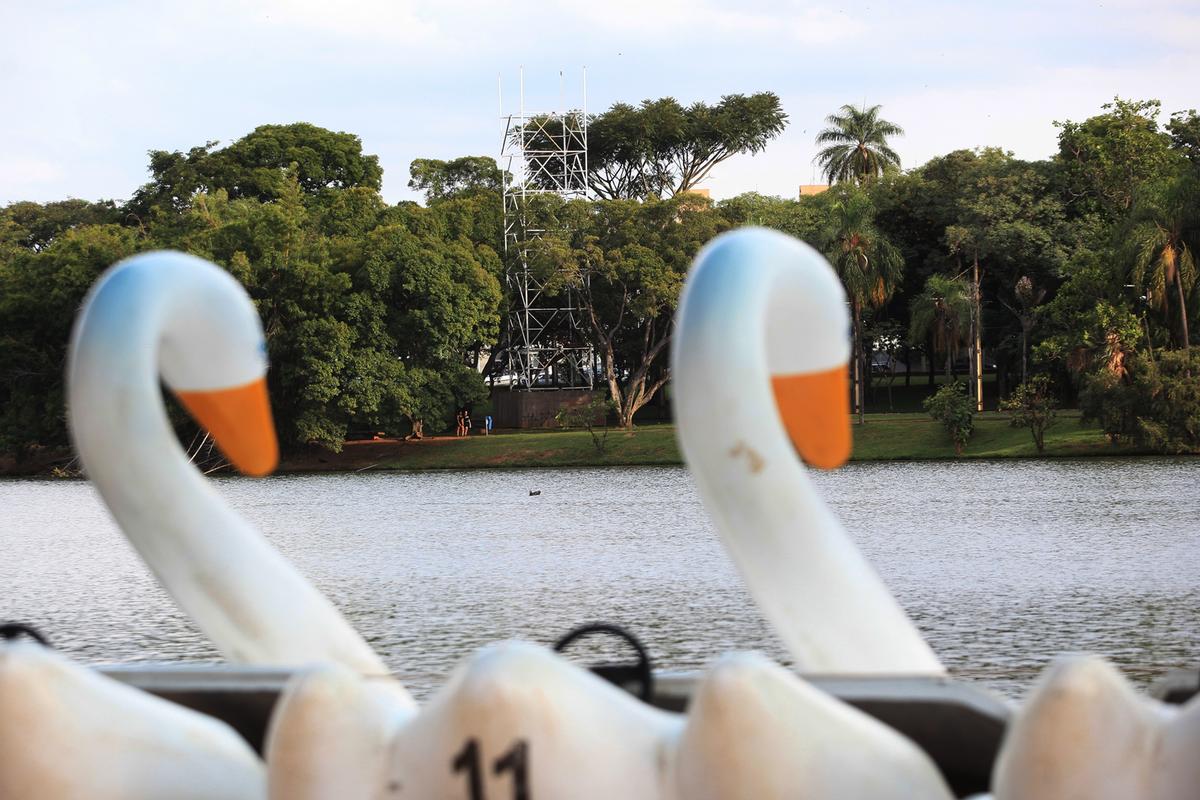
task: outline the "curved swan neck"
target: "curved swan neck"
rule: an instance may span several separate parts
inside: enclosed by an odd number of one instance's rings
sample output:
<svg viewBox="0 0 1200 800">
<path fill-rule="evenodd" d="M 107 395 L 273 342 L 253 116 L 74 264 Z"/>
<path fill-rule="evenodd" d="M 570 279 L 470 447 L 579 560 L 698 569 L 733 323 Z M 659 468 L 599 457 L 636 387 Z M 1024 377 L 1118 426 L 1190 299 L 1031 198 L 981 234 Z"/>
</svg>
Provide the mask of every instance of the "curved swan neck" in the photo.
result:
<svg viewBox="0 0 1200 800">
<path fill-rule="evenodd" d="M 386 672 L 385 666 L 326 599 L 221 498 L 188 461 L 173 432 L 163 406 L 158 377 L 160 370 L 188 365 L 187 375 L 208 385 L 227 377 L 231 386 L 244 382 L 249 368 L 263 369 L 261 352 L 218 354 L 207 360 L 198 338 L 222 319 L 221 308 L 253 314 L 248 300 L 230 277 L 209 263 L 179 253 L 150 253 L 116 265 L 94 288 L 75 328 L 68 370 L 68 403 L 72 433 L 80 460 L 117 522 L 166 589 L 228 659 L 239 662 L 290 665 L 329 660 L 372 675 Z"/>
<path fill-rule="evenodd" d="M 121 525 L 132 538 L 144 533 L 149 525 L 141 520 L 160 511 L 162 502 L 179 494 L 208 494 L 208 487 L 189 462 L 170 427 L 159 387 L 157 361 L 162 331 L 175 297 L 187 291 L 188 273 L 174 274 L 167 270 L 129 270 L 109 275 L 90 295 L 86 313 L 77 324 L 68 379 L 68 404 L 73 440 L 82 465 Z M 144 546 L 155 547 L 153 535 Z"/>
<path fill-rule="evenodd" d="M 771 370 L 790 372 L 826 369 L 846 362 L 849 350 L 844 295 L 829 267 L 814 250 L 782 234 L 751 228 L 720 237 L 699 256 L 684 292 L 673 349 L 674 399 L 679 441 L 709 512 L 758 603 L 803 670 L 813 672 L 868 673 L 944 673 L 943 667 L 816 492 L 789 439 L 771 391 Z"/>
</svg>

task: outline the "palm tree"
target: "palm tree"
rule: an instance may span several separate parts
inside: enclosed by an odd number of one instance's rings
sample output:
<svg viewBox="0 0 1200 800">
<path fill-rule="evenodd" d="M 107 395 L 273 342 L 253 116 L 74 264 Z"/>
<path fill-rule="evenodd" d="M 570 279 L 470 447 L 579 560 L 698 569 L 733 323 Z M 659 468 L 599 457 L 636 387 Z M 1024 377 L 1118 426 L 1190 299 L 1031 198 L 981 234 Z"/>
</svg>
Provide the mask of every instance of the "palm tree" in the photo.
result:
<svg viewBox="0 0 1200 800">
<path fill-rule="evenodd" d="M 829 226 L 824 237 L 826 253 L 845 287 L 851 308 L 852 332 L 852 363 L 854 375 L 855 402 L 861 423 L 864 419 L 865 394 L 864 389 L 866 371 L 862 339 L 863 313 L 866 308 L 878 308 L 889 300 L 902 277 L 903 260 L 899 252 L 875 226 L 873 205 L 864 191 L 852 189 L 847 191 L 832 205 Z"/>
<path fill-rule="evenodd" d="M 880 105 L 858 108 L 848 104 L 842 106 L 839 113 L 829 115 L 825 120 L 830 126 L 816 136 L 816 145 L 827 145 L 818 154 L 815 160 L 830 183 L 852 180 L 863 186 L 882 174 L 887 167 L 900 167 L 900 157 L 888 146 L 887 137 L 900 136 L 905 132 L 898 125 L 879 118 Z"/>
<path fill-rule="evenodd" d="M 959 277 L 953 278 L 939 274 L 933 274 L 927 279 L 924 291 L 911 301 L 910 336 L 911 341 L 920 341 L 932 332 L 934 352 L 945 352 L 945 365 L 947 380 L 951 378 L 951 363 L 954 350 L 963 344 L 969 329 L 972 303 L 969 286 Z"/>
<path fill-rule="evenodd" d="M 1026 275 L 1018 279 L 1014 289 L 1017 306 L 1011 305 L 1002 298 L 1000 302 L 1017 318 L 1021 329 L 1021 384 L 1028 383 L 1028 343 L 1029 335 L 1037 321 L 1041 311 L 1038 307 L 1045 297 L 1047 292 L 1046 288 L 1035 288 L 1030 276 Z"/>
<path fill-rule="evenodd" d="M 1188 308 L 1187 299 L 1195 285 L 1197 276 L 1194 243 L 1200 236 L 1200 215 L 1197 211 L 1197 204 L 1200 200 L 1200 183 L 1188 177 L 1180 177 L 1134 212 L 1132 227 L 1126 240 L 1133 254 L 1130 276 L 1133 284 L 1143 291 L 1150 305 L 1167 314 L 1170 304 L 1169 296 L 1175 293 L 1179 326 L 1178 340 L 1185 351 L 1189 347 Z"/>
</svg>

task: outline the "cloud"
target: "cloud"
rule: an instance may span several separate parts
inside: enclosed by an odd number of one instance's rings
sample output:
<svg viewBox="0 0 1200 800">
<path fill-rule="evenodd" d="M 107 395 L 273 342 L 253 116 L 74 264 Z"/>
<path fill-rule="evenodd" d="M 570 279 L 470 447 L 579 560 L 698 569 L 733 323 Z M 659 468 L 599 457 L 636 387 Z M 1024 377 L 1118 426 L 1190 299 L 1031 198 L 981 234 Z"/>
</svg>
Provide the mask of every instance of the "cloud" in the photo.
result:
<svg viewBox="0 0 1200 800">
<path fill-rule="evenodd" d="M 205 4 L 115 0 L 100 4 L 49 1 L 0 4 L 0 28 L 8 35 L 0 54 L 0 100 L 6 113 L 0 132 L 0 150 L 12 165 L 0 177 L 0 204 L 45 194 L 126 197 L 145 179 L 147 149 L 186 149 L 214 138 L 228 142 L 265 123 L 302 120 L 358 134 L 385 167 L 384 196 L 391 201 L 412 196 L 405 187 L 408 163 L 415 158 L 495 153 L 498 149 L 496 76 L 506 80 L 506 99 L 515 93 L 517 68 L 525 65 L 528 109 L 559 107 L 559 69 L 565 72 L 565 105 L 574 105 L 581 65 L 588 65 L 589 110 L 669 95 L 686 102 L 714 102 L 724 94 L 770 90 L 779 94 L 791 121 L 788 131 L 759 155 L 721 164 L 710 185 L 717 197 L 754 189 L 788 195 L 812 179 L 813 138 L 825 115 L 844 103 L 882 103 L 885 115 L 909 131 L 896 143 L 907 167 L 957 147 L 998 144 L 1026 157 L 1045 157 L 1054 149 L 1053 119 L 1088 117 L 1114 95 L 1162 98 L 1166 111 L 1197 106 L 1189 78 L 1195 73 L 1200 13 L 1193 0 L 1021 0 L 992 4 L 926 0 L 904 4 L 759 0 L 617 0 L 604 4 L 566 0 L 346 0 L 211 0 Z"/>
<path fill-rule="evenodd" d="M 251 3 L 229 2 L 225 8 L 227 13 L 253 11 L 263 24 L 270 21 L 295 29 L 317 33 L 321 36 L 346 42 L 382 39 L 397 47 L 419 45 L 423 48 L 436 47 L 445 43 L 442 27 L 436 18 L 437 14 L 428 12 L 438 7 L 425 4 L 426 13 L 422 13 L 421 4 L 405 0 L 359 0 L 353 3 L 331 3 L 326 0 L 259 0 Z"/>
<path fill-rule="evenodd" d="M 673 43 L 727 39 L 732 46 L 738 39 L 759 38 L 786 39 L 812 45 L 826 45 L 848 40 L 862 30 L 862 23 L 841 9 L 798 2 L 781 4 L 771 3 L 763 7 L 682 0 L 611 0 L 603 4 L 560 2 L 559 8 L 568 12 L 574 11 L 592 29 L 641 39 L 660 40 L 667 48 Z"/>
<path fill-rule="evenodd" d="M 785 28 L 798 43 L 809 45 L 832 45 L 853 40 L 864 32 L 866 27 L 862 20 L 848 14 L 843 10 L 836 10 L 819 7 L 814 7 L 801 10 L 784 21 Z"/>
</svg>

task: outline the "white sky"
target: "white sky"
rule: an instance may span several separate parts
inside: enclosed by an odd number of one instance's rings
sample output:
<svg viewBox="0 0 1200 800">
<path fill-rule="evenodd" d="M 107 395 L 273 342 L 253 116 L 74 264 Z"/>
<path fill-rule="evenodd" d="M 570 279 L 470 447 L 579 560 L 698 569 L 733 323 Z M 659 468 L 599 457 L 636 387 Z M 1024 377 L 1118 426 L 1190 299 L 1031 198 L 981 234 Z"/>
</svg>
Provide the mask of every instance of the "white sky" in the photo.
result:
<svg viewBox="0 0 1200 800">
<path fill-rule="evenodd" d="M 386 200 L 410 199 L 407 165 L 414 159 L 498 154 L 497 78 L 504 81 L 507 111 L 515 111 L 518 68 L 524 65 L 527 110 L 558 109 L 560 69 L 565 74 L 565 106 L 578 106 L 581 67 L 588 68 L 588 111 L 602 111 L 615 102 L 673 96 L 682 102 L 717 101 L 724 94 L 774 90 L 791 118 L 787 131 L 756 157 L 738 157 L 720 165 L 706 184 L 719 199 L 749 190 L 794 197 L 800 183 L 817 182 L 812 141 L 825 116 L 844 103 L 883 104 L 883 115 L 907 130 L 894 144 L 908 168 L 956 148 L 999 145 L 1025 158 L 1045 158 L 1055 149 L 1054 119 L 1085 119 L 1114 97 L 1162 99 L 1165 112 L 1200 106 L 1200 2 L 1164 0 L 819 3 L 755 0 L 462 1 L 370 0 L 116 0 L 89 2 L 0 0 L 0 205 L 19 200 L 127 198 L 145 179 L 148 149 L 184 150 L 214 139 L 228 144 L 261 124 L 302 121 L 357 134 L 382 163 Z"/>
</svg>

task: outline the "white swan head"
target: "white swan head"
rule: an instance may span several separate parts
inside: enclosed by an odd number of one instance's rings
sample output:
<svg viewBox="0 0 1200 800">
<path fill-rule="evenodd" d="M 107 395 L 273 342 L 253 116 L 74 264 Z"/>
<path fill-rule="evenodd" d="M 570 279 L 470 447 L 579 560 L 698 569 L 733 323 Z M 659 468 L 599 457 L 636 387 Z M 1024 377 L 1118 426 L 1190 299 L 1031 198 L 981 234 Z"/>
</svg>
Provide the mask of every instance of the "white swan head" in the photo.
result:
<svg viewBox="0 0 1200 800">
<path fill-rule="evenodd" d="M 131 420 L 135 425 L 152 426 L 161 433 L 162 413 L 153 403 L 147 408 L 145 377 L 156 374 L 215 440 L 233 465 L 247 475 L 265 475 L 274 469 L 279 455 L 266 387 L 267 355 L 263 330 L 252 302 L 234 278 L 205 260 L 178 252 L 152 252 L 135 256 L 112 266 L 91 290 L 73 333 L 68 374 L 70 407 L 88 409 L 86 414 L 72 414 L 72 428 L 81 454 L 120 446 L 110 440 L 114 420 L 96 412 L 97 403 L 125 418 L 132 413 L 155 416 L 154 422 Z"/>
<path fill-rule="evenodd" d="M 721 235 L 698 255 L 683 290 L 672 347 L 675 416 L 681 448 L 709 513 L 753 595 L 803 671 L 834 673 L 943 674 L 942 666 L 816 492 L 799 459 L 827 469 L 844 463 L 850 451 L 848 364 L 850 352 L 848 311 L 844 291 L 828 262 L 808 245 L 778 232 L 749 227 Z"/>
<path fill-rule="evenodd" d="M 849 458 L 851 445 L 848 399 L 849 319 L 844 291 L 836 276 L 816 250 L 793 238 L 767 229 L 746 228 L 718 237 L 698 255 L 682 295 L 672 358 L 677 393 L 688 398 L 678 409 L 689 418 L 707 416 L 710 425 L 729 423 L 730 428 L 755 439 L 746 443 L 761 451 L 790 440 L 798 453 L 811 465 L 829 469 L 839 467 Z M 788 435 L 780 437 L 779 423 Z"/>
</svg>

